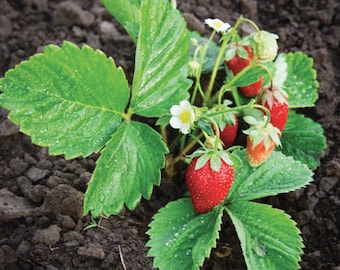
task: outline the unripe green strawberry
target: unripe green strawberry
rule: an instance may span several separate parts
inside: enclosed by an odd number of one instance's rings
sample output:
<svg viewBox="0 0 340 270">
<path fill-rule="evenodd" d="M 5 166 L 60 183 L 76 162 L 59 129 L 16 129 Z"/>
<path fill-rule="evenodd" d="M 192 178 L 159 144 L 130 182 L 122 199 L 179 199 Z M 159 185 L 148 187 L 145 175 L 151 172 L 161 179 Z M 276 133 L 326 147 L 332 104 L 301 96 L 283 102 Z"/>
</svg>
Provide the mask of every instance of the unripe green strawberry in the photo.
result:
<svg viewBox="0 0 340 270">
<path fill-rule="evenodd" d="M 197 161 L 200 157 L 195 157 L 188 166 L 186 174 L 186 181 L 191 197 L 193 207 L 196 213 L 200 214 L 205 213 L 209 211 L 214 207 L 222 202 L 226 197 L 229 191 L 231 186 L 234 179 L 234 169 L 232 165 L 230 165 L 221 159 L 221 163 L 219 168 L 217 171 L 212 168 L 211 159 L 206 162 L 202 167 L 196 168 Z"/>
<path fill-rule="evenodd" d="M 277 41 L 278 37 L 276 34 L 270 33 L 262 30 L 253 34 L 253 39 L 254 41 L 258 59 L 264 61 L 272 61 L 276 58 L 278 50 L 278 46 Z"/>
</svg>

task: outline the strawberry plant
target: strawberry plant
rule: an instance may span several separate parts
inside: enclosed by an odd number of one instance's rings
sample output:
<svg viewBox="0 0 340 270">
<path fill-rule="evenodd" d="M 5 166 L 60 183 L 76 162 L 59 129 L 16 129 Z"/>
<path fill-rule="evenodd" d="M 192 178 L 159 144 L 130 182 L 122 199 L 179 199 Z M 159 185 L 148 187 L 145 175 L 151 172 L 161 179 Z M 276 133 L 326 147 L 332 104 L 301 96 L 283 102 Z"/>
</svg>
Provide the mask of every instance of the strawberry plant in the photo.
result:
<svg viewBox="0 0 340 270">
<path fill-rule="evenodd" d="M 303 246 L 302 239 L 294 221 L 282 211 L 252 200 L 292 191 L 305 186 L 310 182 L 326 144 L 321 125 L 297 112 L 297 108 L 313 107 L 318 96 L 318 85 L 312 59 L 302 52 L 278 53 L 278 36 L 261 29 L 252 21 L 241 16 L 232 26 L 218 19 L 208 19 L 204 22 L 213 30 L 208 38 L 188 30 L 182 15 L 176 8 L 176 1 L 158 0 L 101 0 L 107 9 L 125 29 L 136 44 L 135 65 L 132 83 L 127 81 L 124 71 L 102 52 L 85 45 L 80 48 L 66 40 L 61 46 L 47 45 L 43 53 L 37 54 L 8 71 L 0 81 L 0 105 L 9 110 L 9 118 L 18 125 L 23 133 L 30 135 L 35 144 L 48 147 L 51 155 L 63 154 L 68 160 L 80 156 L 86 157 L 95 152 L 100 155 L 85 195 L 84 213 L 94 216 L 119 214 L 123 207 L 133 210 L 142 198 L 149 199 L 154 185 L 160 185 L 162 169 L 175 168 L 178 163 L 187 166 L 186 181 L 190 195 L 169 203 L 155 215 L 149 229 L 148 255 L 154 258 L 154 267 L 161 269 L 199 269 L 217 242 L 223 214 L 229 215 L 238 235 L 248 269 L 298 269 Z M 248 24 L 254 28 L 254 33 L 242 36 L 239 30 L 241 24 Z M 225 76 L 224 82 L 217 83 L 217 72 Z M 203 74 L 209 75 L 208 84 L 203 84 Z M 158 119 L 155 125 L 147 124 L 149 119 Z M 213 41 L 216 36 L 220 39 L 219 45 Z"/>
</svg>

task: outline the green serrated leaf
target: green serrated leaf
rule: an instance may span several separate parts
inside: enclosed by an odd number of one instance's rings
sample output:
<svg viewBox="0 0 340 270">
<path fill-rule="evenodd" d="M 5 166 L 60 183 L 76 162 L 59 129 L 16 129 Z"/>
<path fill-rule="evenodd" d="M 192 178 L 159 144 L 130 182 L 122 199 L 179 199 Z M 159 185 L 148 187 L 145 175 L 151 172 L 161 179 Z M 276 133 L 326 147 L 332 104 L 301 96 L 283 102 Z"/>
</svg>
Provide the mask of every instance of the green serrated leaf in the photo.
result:
<svg viewBox="0 0 340 270">
<path fill-rule="evenodd" d="M 236 229 L 241 245 L 247 266 L 247 270 L 266 270 L 270 269 L 289 270 L 299 269 L 299 263 L 302 252 L 303 244 L 300 232 L 295 223 L 289 216 L 282 211 L 267 205 L 252 202 L 240 201 L 228 205 L 226 209 L 232 220 Z"/>
<path fill-rule="evenodd" d="M 277 72 L 281 70 L 278 70 L 276 64 L 274 62 L 270 61 L 266 61 L 261 63 L 262 65 L 266 66 L 266 67 L 274 78 L 271 78 L 268 73 L 265 73 L 261 76 L 263 77 L 263 81 L 262 88 L 267 87 L 269 87 L 271 83 L 271 79 L 275 80 L 274 81 L 275 84 L 277 78 L 275 76 Z"/>
<path fill-rule="evenodd" d="M 165 159 L 164 155 L 167 153 L 167 149 L 160 136 L 155 130 L 143 123 L 137 122 L 123 122 L 117 131 L 113 135 L 111 139 L 106 146 L 97 162 L 97 165 L 85 195 L 84 208 L 85 213 L 91 212 L 92 216 L 119 214 L 124 204 L 131 210 L 135 208 L 142 196 L 148 200 L 151 195 L 153 185 L 159 185 L 160 181 L 160 169 L 164 167 Z"/>
<path fill-rule="evenodd" d="M 215 42 L 211 41 L 209 44 L 208 48 L 203 61 L 202 73 L 204 74 L 211 73 L 214 67 L 220 48 Z M 190 32 L 190 38 L 195 38 L 198 42 L 199 45 L 203 47 L 208 41 L 208 39 L 204 37 L 203 37 L 197 32 Z M 190 51 L 190 59 L 193 60 L 194 55 L 196 47 L 192 45 L 191 44 Z M 219 70 L 224 68 L 223 63 L 221 63 L 219 67 Z"/>
<path fill-rule="evenodd" d="M 303 115 L 295 113 L 293 110 L 289 112 L 288 120 L 284 129 L 281 137 L 282 149 L 280 149 L 284 154 L 295 157 L 293 158 L 306 164 L 313 170 L 319 166 L 320 162 L 320 158 L 323 152 L 327 145 L 326 140 L 322 126 L 318 123 L 313 121 L 312 119 L 308 118 Z"/>
<path fill-rule="evenodd" d="M 150 224 L 150 229 L 147 233 L 151 236 L 147 244 L 150 248 L 148 256 L 154 257 L 154 267 L 158 267 L 161 270 L 176 270 L 180 269 L 193 270 L 198 270 L 204 261 L 204 258 L 209 256 L 211 248 L 216 247 L 216 241 L 220 228 L 223 211 L 223 207 L 216 207 L 211 211 L 205 214 L 197 215 L 193 210 L 190 199 L 186 198 L 172 202 L 162 209 L 154 216 L 154 220 Z"/>
<path fill-rule="evenodd" d="M 130 36 L 135 43 L 138 37 L 140 21 L 140 10 L 141 0 L 101 0 L 102 3 L 111 15 L 115 17 L 119 23 L 123 26 Z"/>
<path fill-rule="evenodd" d="M 8 71 L 0 83 L 3 94 L 0 97 L 0 105 L 10 111 L 9 118 L 15 123 L 19 125 L 22 132 L 31 136 L 33 143 L 43 146 L 48 146 L 51 155 L 65 154 L 66 159 L 78 156 L 87 156 L 93 152 L 99 151 L 105 144 L 119 125 L 130 95 L 130 90 L 122 69 L 116 67 L 112 58 L 107 58 L 104 53 L 99 50 L 95 51 L 86 45 L 80 49 L 75 45 L 69 42 L 64 42 L 61 48 L 54 45 L 50 45 L 46 47 L 43 54 L 38 54 L 16 66 L 13 70 Z"/>
<path fill-rule="evenodd" d="M 319 84 L 316 78 L 316 72 L 313 68 L 313 59 L 309 57 L 305 54 L 301 52 L 297 52 L 293 53 L 283 54 L 288 65 L 288 75 L 283 85 L 284 90 L 288 93 L 289 97 L 288 103 L 290 108 L 313 107 L 318 97 L 318 93 L 317 91 Z"/>
<path fill-rule="evenodd" d="M 241 165 L 239 164 L 234 164 L 236 174 L 230 191 L 227 198 L 227 201 L 231 202 L 247 200 L 252 200 L 268 196 L 272 196 L 281 193 L 285 193 L 297 189 L 306 185 L 314 179 L 312 177 L 313 173 L 306 165 L 299 162 L 290 157 L 286 156 L 280 152 L 273 152 L 271 155 L 263 164 L 256 168 L 252 168 L 247 161 L 246 150 L 240 150 L 234 151 L 233 154 L 237 155 L 242 161 Z"/>
<path fill-rule="evenodd" d="M 256 64 L 255 65 L 251 65 L 244 69 L 234 77 L 232 85 L 236 87 L 246 86 L 258 81 L 260 76 L 264 76 L 267 74 L 266 70 L 262 67 Z"/>
<path fill-rule="evenodd" d="M 185 22 L 179 11 L 172 8 L 171 4 L 166 0 L 153 1 L 151 0 L 144 0 L 141 6 L 141 22 L 139 36 L 137 44 L 135 70 L 132 91 L 131 107 L 134 113 L 148 117 L 159 117 L 169 113 L 171 106 L 179 103 L 188 97 L 188 89 L 192 82 L 188 78 L 189 69 L 187 64 L 189 59 L 189 37 Z"/>
</svg>

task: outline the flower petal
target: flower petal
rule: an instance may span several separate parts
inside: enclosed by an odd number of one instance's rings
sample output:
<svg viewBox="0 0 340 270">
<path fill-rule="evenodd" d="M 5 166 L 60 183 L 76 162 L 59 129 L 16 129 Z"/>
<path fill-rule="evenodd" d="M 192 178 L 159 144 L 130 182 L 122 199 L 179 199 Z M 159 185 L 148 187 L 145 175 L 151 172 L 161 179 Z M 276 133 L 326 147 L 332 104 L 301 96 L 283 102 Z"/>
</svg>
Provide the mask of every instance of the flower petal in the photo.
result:
<svg viewBox="0 0 340 270">
<path fill-rule="evenodd" d="M 173 105 L 170 110 L 170 111 L 173 116 L 177 116 L 181 114 L 183 110 L 183 108 L 181 106 L 177 105 Z"/>
<path fill-rule="evenodd" d="M 170 123 L 171 127 L 173 127 L 175 129 L 180 129 L 183 125 L 183 124 L 178 117 L 173 117 L 170 119 Z"/>
<path fill-rule="evenodd" d="M 188 109 L 191 110 L 192 108 L 191 107 L 191 103 L 190 105 L 189 101 L 185 100 L 183 100 L 180 102 L 180 106 L 184 109 Z"/>
<path fill-rule="evenodd" d="M 183 125 L 180 129 L 180 131 L 184 134 L 188 134 L 189 133 L 190 125 L 186 124 L 187 125 Z"/>
</svg>

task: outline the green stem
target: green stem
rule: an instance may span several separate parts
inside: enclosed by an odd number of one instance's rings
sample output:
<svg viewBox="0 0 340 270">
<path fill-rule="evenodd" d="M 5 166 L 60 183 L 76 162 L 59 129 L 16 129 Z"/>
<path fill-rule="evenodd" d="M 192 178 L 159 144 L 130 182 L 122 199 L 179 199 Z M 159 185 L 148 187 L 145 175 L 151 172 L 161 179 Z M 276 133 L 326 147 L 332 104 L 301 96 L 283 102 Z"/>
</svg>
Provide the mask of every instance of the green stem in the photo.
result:
<svg viewBox="0 0 340 270">
<path fill-rule="evenodd" d="M 223 114 L 230 112 L 241 111 L 245 109 L 251 108 L 255 108 L 259 109 L 263 111 L 268 115 L 268 119 L 266 121 L 266 127 L 269 122 L 271 113 L 270 113 L 269 109 L 263 106 L 264 105 L 254 104 L 254 102 L 253 102 L 248 103 L 248 104 L 225 109 L 213 112 L 208 113 L 204 116 L 208 119 L 212 119 L 210 118 L 218 115 Z"/>
<path fill-rule="evenodd" d="M 251 65 L 244 69 L 232 78 L 228 83 L 229 84 L 224 85 L 221 89 L 217 94 L 217 97 L 216 95 L 211 98 L 210 103 L 214 102 L 217 100 L 215 99 L 221 100 L 224 93 L 225 93 L 225 89 L 232 89 L 232 95 L 235 102 L 236 106 L 240 106 L 241 105 L 238 92 L 237 87 L 233 86 L 235 82 L 236 81 L 245 74 L 247 73 L 249 68 L 256 66 L 265 70 L 268 75 L 272 87 L 273 77 L 273 76 L 269 68 L 261 63 L 254 63 L 256 64 L 251 64 Z"/>
<path fill-rule="evenodd" d="M 222 104 L 222 98 L 224 94 L 227 90 L 227 88 L 223 86 L 222 86 L 220 90 L 218 92 L 218 106 L 221 106 Z"/>
<path fill-rule="evenodd" d="M 169 148 L 168 146 L 170 152 L 173 152 L 178 145 L 180 141 L 183 136 L 184 135 L 180 134 L 179 135 L 178 134 L 174 140 L 173 140 L 169 146 Z"/>
<path fill-rule="evenodd" d="M 193 104 L 196 98 L 197 92 L 198 91 L 199 91 L 204 101 L 205 97 L 205 95 L 203 89 L 202 91 L 201 82 L 201 78 L 204 60 L 205 55 L 209 46 L 209 45 L 213 38 L 216 33 L 216 31 L 213 31 L 210 36 L 208 40 L 205 45 L 201 48 L 200 52 L 200 56 L 199 69 L 197 73 L 197 75 L 193 92 L 191 99 L 191 104 Z"/>
<path fill-rule="evenodd" d="M 207 105 L 210 101 L 212 91 L 215 81 L 218 70 L 219 67 L 225 52 L 226 47 L 230 39 L 235 35 L 231 35 L 229 38 L 225 38 L 222 43 L 220 50 L 213 69 L 206 94 L 204 101 L 204 104 Z M 245 18 L 241 15 L 236 22 L 233 28 L 230 32 L 230 33 L 236 30 L 242 22 L 246 22 L 252 25 L 256 30 L 256 31 L 260 31 L 260 30 L 254 22 L 250 20 Z M 234 92 L 233 96 L 236 97 L 235 102 L 238 106 L 240 104 L 238 96 Z"/>
<path fill-rule="evenodd" d="M 232 87 L 232 92 L 231 90 L 233 98 L 235 102 L 236 107 L 237 106 L 241 106 L 241 104 L 238 91 L 237 88 L 238 87 Z"/>
<path fill-rule="evenodd" d="M 171 0 L 172 8 L 175 9 L 177 8 L 177 1 L 175 0 Z"/>
<path fill-rule="evenodd" d="M 165 127 L 161 126 L 160 130 L 161 132 L 161 133 L 164 143 L 168 145 L 168 141 L 166 129 Z"/>
<path fill-rule="evenodd" d="M 228 38 L 227 38 L 223 40 L 223 41 L 220 49 L 211 75 L 208 87 L 206 92 L 205 103 L 206 105 L 209 101 L 211 96 L 211 94 L 218 70 L 219 67 L 225 52 L 226 47 L 230 39 Z"/>
<path fill-rule="evenodd" d="M 265 126 L 265 129 L 270 122 L 271 114 L 269 109 L 262 105 L 256 104 L 252 104 L 252 106 L 250 107 L 259 109 L 266 112 L 264 113 L 267 115 L 267 119 L 266 120 L 264 128 Z"/>
<path fill-rule="evenodd" d="M 245 22 L 251 24 L 257 32 L 260 32 L 260 29 L 258 27 L 253 21 L 246 18 L 245 18 L 241 15 L 239 19 L 240 19 L 240 20 L 239 24 L 243 22 Z"/>
<path fill-rule="evenodd" d="M 130 122 L 131 120 L 131 118 L 134 113 L 132 108 L 130 107 L 129 106 L 127 113 L 122 113 L 121 117 L 122 115 L 122 117 L 126 122 Z"/>
<path fill-rule="evenodd" d="M 211 117 L 218 115 L 223 114 L 230 112 L 241 111 L 244 109 L 252 107 L 248 104 L 246 105 L 240 106 L 229 108 L 228 108 L 221 110 L 213 112 L 207 113 L 206 116 L 210 118 Z"/>
<path fill-rule="evenodd" d="M 273 83 L 273 76 L 271 72 L 268 67 L 260 63 L 257 64 L 266 71 L 268 75 L 270 82 L 270 86 L 272 89 Z"/>
<path fill-rule="evenodd" d="M 174 162 L 176 162 L 180 161 L 183 157 L 184 156 L 193 148 L 196 146 L 197 142 L 194 140 L 193 140 L 187 144 L 178 155 L 174 160 Z M 197 137 L 198 139 L 202 138 L 203 134 L 204 133 L 200 133 Z"/>
<path fill-rule="evenodd" d="M 214 150 L 217 151 L 219 150 L 219 146 L 220 130 L 218 124 L 214 121 L 212 121 L 212 123 L 214 128 L 215 134 L 215 136 L 216 140 L 215 138 Z"/>
</svg>

